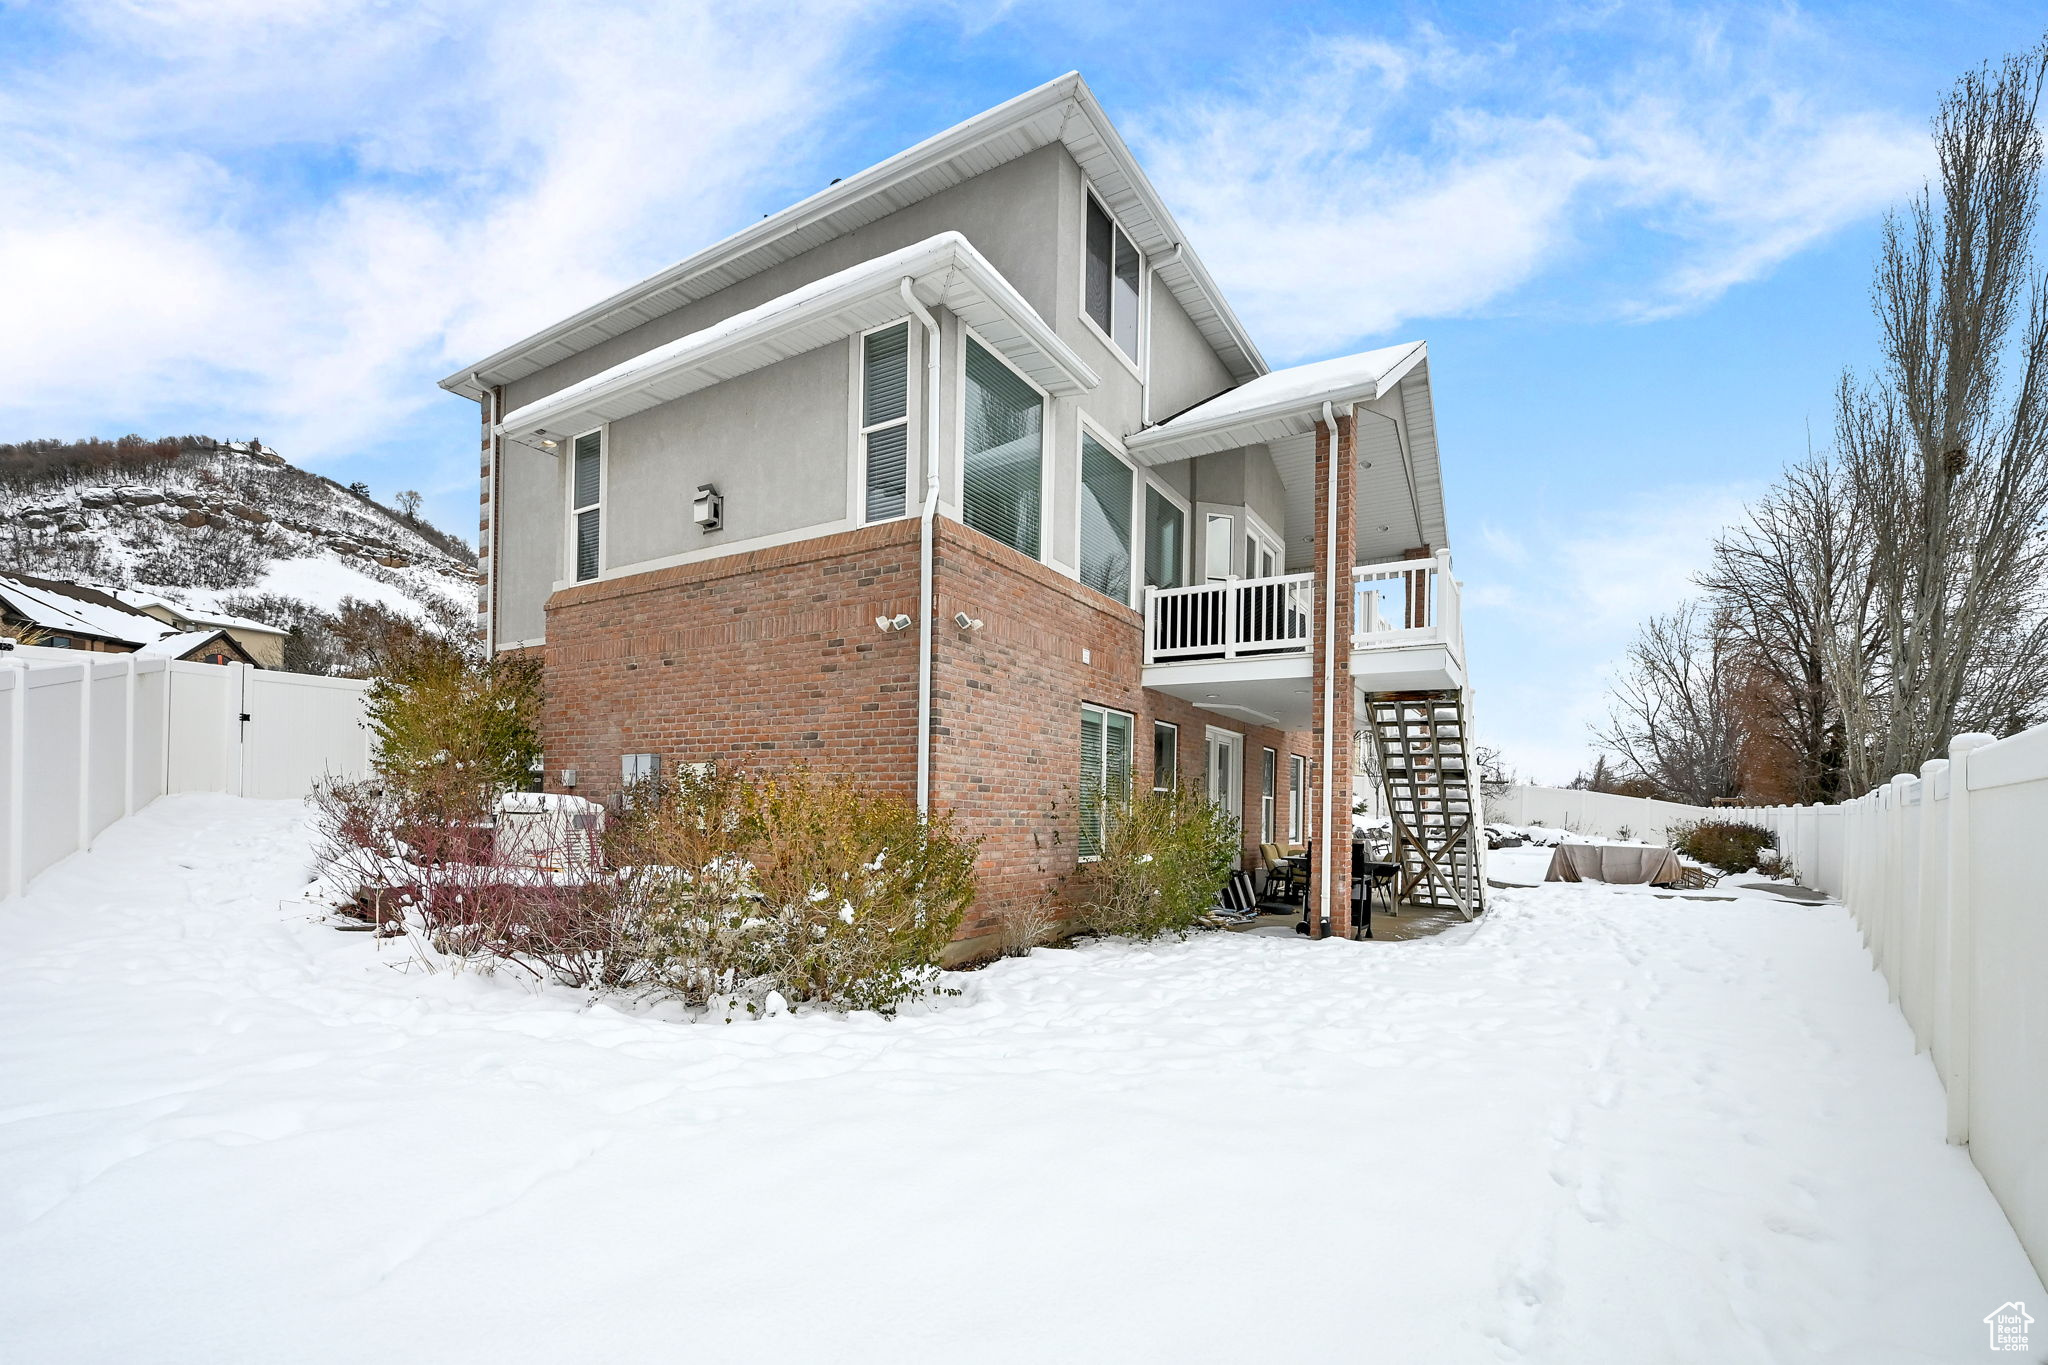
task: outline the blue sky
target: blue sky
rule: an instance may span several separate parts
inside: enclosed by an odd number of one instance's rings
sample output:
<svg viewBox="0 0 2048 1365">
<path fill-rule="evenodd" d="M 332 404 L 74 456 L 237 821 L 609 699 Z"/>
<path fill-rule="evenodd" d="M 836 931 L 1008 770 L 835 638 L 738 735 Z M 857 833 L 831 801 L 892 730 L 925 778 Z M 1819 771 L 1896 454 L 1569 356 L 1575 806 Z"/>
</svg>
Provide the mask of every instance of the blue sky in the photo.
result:
<svg viewBox="0 0 2048 1365">
<path fill-rule="evenodd" d="M 2040 37 L 2038 4 L 1724 5 L 955 4 L 814 0 L 742 5 L 224 0 L 0 1 L 0 179 L 13 193 L 0 227 L 0 438 L 185 432 L 261 436 L 300 463 L 387 494 L 417 487 L 438 522 L 474 534 L 474 407 L 435 389 L 436 377 L 884 156 L 1069 68 L 1084 72 L 1273 362 L 1292 363 L 1422 335 L 1431 342 L 1450 506 L 1483 730 L 1525 774 L 1560 781 L 1584 761 L 1605 675 L 1643 614 L 1675 603 L 1712 535 L 1810 439 L 1825 443 L 1835 376 L 1871 358 L 1866 292 L 1879 220 L 1926 172 L 1926 117 L 1958 71 Z"/>
</svg>

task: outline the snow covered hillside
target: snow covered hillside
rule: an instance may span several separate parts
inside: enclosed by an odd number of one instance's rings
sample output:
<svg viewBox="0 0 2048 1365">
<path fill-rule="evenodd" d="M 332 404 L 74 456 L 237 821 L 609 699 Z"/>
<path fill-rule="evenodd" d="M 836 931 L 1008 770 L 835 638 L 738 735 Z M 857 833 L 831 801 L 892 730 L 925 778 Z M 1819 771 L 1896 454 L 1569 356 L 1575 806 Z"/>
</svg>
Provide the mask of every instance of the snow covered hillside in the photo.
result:
<svg viewBox="0 0 2048 1365">
<path fill-rule="evenodd" d="M 289 628 L 305 612 L 334 613 L 346 597 L 448 628 L 466 625 L 474 611 L 476 560 L 468 545 L 338 484 L 294 467 L 276 452 L 248 442 L 183 441 L 143 443 L 125 450 L 103 445 L 93 459 L 65 462 L 41 449 L 52 442 L 5 448 L 0 462 L 0 570 L 154 592 L 193 609 L 239 613 Z"/>
<path fill-rule="evenodd" d="M 498 978 L 429 974 L 309 910 L 307 816 L 300 805 L 197 796 L 161 799 L 0 910 L 0 1358 L 44 1362 L 747 1360 L 914 1361 L 1895 1362 L 1977 1359 L 1988 1311 L 2043 1290 L 1966 1153 L 1944 1144 L 1940 1092 L 1843 911 L 1756 898 L 1701 903 L 1591 884 L 1507 891 L 1475 926 L 1401 945 L 1210 933 L 1180 944 L 1043 951 L 956 978 L 964 994 L 885 1019 L 807 1014 L 732 1025 L 680 1023 Z"/>
</svg>

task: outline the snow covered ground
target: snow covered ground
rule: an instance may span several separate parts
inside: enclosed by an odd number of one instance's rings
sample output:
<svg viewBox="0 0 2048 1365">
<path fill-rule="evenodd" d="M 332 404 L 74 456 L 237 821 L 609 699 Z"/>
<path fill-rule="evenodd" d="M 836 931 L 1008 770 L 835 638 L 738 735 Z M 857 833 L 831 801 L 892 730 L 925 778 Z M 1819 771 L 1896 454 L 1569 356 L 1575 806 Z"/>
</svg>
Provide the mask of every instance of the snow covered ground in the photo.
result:
<svg viewBox="0 0 2048 1365">
<path fill-rule="evenodd" d="M 764 1360 L 895 1361 L 1959 1361 L 1983 1351 L 1985 1313 L 2043 1290 L 1964 1152 L 1943 1144 L 1939 1090 L 1841 911 L 1753 899 L 1699 904 L 1586 884 L 1504 892 L 1485 920 L 1434 940 L 1382 945 L 1213 934 L 1175 945 L 1046 951 L 959 978 L 965 994 L 896 1020 L 801 1016 L 725 1026 L 679 1024 L 471 975 L 424 975 L 291 900 L 307 875 L 304 817 L 294 805 L 197 796 L 163 799 L 0 909 L 0 1359 L 40 1362 Z"/>
</svg>

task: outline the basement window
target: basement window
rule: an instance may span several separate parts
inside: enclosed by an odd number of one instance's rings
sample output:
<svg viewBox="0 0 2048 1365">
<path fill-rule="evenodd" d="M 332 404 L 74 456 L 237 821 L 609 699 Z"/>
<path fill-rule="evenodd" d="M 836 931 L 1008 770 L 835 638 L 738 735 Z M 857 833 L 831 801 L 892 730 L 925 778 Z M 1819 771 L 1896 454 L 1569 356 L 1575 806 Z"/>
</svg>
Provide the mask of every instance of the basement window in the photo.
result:
<svg viewBox="0 0 2048 1365">
<path fill-rule="evenodd" d="M 909 325 L 906 321 L 867 334 L 862 340 L 862 404 L 860 438 L 860 476 L 862 491 L 862 522 L 875 522 L 900 518 L 907 513 L 909 413 L 908 409 Z"/>
<path fill-rule="evenodd" d="M 576 581 L 585 581 L 597 577 L 601 565 L 602 431 L 592 431 L 577 437 L 573 444 L 572 509 Z"/>
</svg>

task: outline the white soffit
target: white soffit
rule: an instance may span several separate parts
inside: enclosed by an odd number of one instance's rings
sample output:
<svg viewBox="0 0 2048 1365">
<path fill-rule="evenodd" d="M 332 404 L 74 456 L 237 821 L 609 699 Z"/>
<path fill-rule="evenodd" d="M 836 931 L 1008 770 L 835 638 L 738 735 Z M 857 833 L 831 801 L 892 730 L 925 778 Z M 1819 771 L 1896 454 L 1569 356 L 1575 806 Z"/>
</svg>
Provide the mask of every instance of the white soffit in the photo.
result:
<svg viewBox="0 0 2048 1365">
<path fill-rule="evenodd" d="M 479 398 L 481 384 L 501 384 L 522 378 L 908 206 L 1056 141 L 1063 142 L 1141 250 L 1156 258 L 1183 248 L 1175 262 L 1158 270 L 1158 277 L 1240 381 L 1265 373 L 1267 365 L 1078 72 L 1070 72 L 891 157 L 483 360 L 442 379 L 441 388 Z"/>
<path fill-rule="evenodd" d="M 507 414 L 498 430 L 516 436 L 547 428 L 567 434 L 631 415 L 843 339 L 859 331 L 900 319 L 906 310 L 899 288 L 906 277 L 923 303 L 945 305 L 1047 392 L 1068 397 L 1097 387 L 1100 378 L 1066 346 L 1005 278 L 959 233 L 948 232 L 851 267 L 646 352 Z"/>
</svg>

